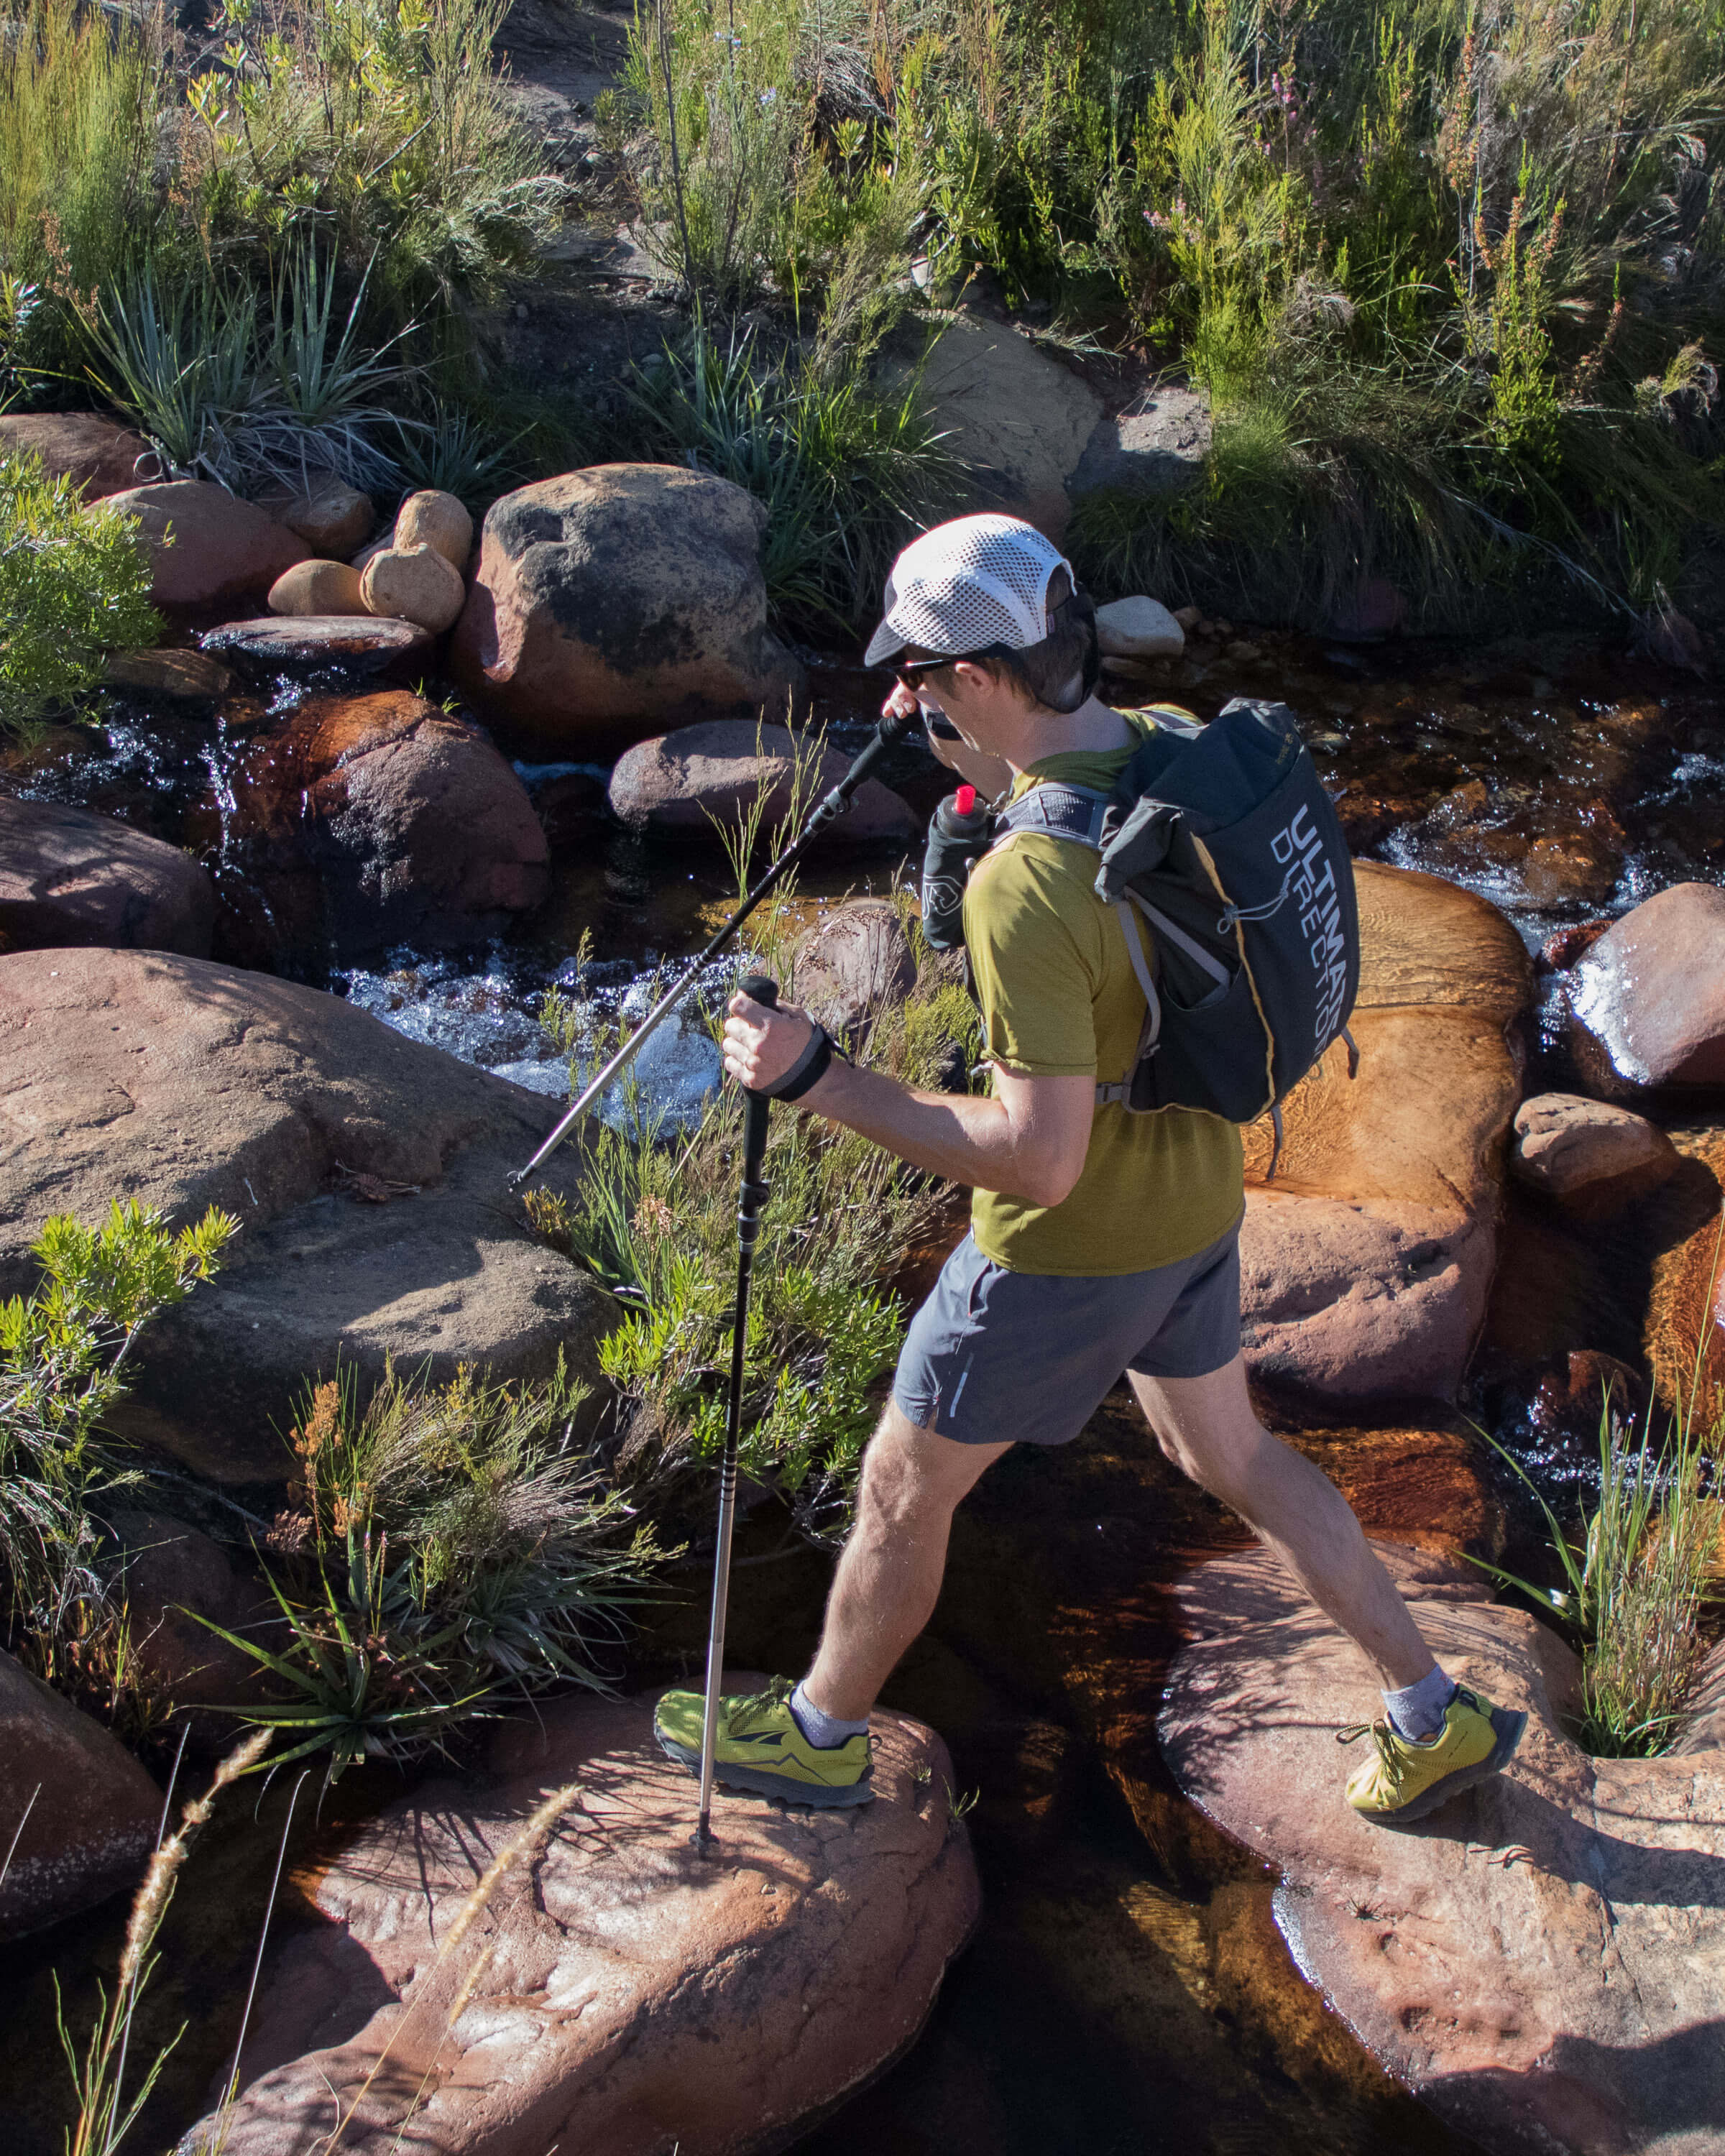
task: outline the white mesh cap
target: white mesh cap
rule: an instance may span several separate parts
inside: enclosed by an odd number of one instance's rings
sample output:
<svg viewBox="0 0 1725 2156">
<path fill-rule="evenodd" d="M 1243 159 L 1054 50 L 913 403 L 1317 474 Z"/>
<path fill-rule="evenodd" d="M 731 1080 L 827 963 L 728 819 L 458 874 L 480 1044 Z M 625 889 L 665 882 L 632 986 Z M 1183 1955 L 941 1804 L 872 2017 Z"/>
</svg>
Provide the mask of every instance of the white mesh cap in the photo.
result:
<svg viewBox="0 0 1725 2156">
<path fill-rule="evenodd" d="M 1050 633 L 1045 597 L 1051 576 L 1063 567 L 1076 585 L 1070 563 L 1040 531 L 1017 518 L 990 513 L 968 516 L 939 525 L 912 542 L 897 557 L 886 583 L 884 619 L 866 647 L 865 664 L 879 665 L 912 644 L 934 654 L 968 654 L 997 644 L 1015 651 L 1042 642 Z"/>
</svg>

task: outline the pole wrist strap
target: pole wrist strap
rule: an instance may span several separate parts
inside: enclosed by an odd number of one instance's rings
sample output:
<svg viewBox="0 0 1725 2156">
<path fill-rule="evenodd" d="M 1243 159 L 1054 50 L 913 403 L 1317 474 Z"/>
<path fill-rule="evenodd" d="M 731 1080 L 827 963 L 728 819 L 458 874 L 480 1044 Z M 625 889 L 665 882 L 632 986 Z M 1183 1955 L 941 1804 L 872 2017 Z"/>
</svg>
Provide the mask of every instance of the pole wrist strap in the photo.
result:
<svg viewBox="0 0 1725 2156">
<path fill-rule="evenodd" d="M 814 1022 L 810 1040 L 795 1064 L 776 1085 L 762 1089 L 769 1097 L 783 1101 L 794 1101 L 811 1089 L 825 1072 L 835 1054 L 844 1054 L 824 1026 Z"/>
</svg>

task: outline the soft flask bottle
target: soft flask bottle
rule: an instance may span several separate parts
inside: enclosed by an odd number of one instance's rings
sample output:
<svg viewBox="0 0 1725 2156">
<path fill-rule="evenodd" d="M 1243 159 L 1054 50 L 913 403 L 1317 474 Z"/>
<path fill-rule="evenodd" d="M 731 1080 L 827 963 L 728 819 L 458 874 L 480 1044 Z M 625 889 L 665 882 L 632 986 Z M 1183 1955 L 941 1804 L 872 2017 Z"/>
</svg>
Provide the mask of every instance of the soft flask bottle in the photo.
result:
<svg viewBox="0 0 1725 2156">
<path fill-rule="evenodd" d="M 988 807 L 979 802 L 974 788 L 966 783 L 939 804 L 930 824 L 923 865 L 921 897 L 922 932 L 932 948 L 942 951 L 961 947 L 963 942 L 963 903 L 970 866 L 992 844 L 994 819 Z"/>
</svg>

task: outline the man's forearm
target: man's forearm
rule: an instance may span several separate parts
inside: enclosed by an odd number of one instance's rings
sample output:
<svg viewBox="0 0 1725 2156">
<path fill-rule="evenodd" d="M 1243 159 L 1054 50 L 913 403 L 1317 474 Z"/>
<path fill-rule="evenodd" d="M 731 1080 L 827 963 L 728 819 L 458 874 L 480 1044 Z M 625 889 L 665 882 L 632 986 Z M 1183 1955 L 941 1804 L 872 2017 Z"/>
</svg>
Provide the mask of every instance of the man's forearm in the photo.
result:
<svg viewBox="0 0 1725 2156">
<path fill-rule="evenodd" d="M 855 1067 L 837 1058 L 798 1105 L 857 1132 L 912 1165 L 962 1184 L 1025 1196 L 1013 1178 L 1021 1171 L 1030 1133 L 1014 1127 L 1002 1102 L 980 1096 L 921 1093 L 881 1073 Z"/>
</svg>

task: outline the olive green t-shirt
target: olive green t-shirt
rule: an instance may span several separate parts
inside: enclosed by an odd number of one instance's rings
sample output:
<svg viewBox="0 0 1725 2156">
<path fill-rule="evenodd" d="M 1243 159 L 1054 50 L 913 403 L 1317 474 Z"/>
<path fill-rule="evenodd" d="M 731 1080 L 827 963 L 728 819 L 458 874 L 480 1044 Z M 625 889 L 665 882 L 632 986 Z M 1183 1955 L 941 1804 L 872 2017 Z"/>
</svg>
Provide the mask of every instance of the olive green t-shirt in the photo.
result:
<svg viewBox="0 0 1725 2156">
<path fill-rule="evenodd" d="M 1090 848 L 1043 833 L 1019 833 L 973 867 L 963 904 L 963 927 L 981 1010 L 984 1055 L 1024 1075 L 1086 1075 L 1112 1083 L 1127 1075 L 1135 1058 L 1147 1008 L 1116 913 L 1093 892 L 1097 857 Z M 1118 1102 L 1097 1106 L 1083 1172 L 1075 1188 L 1057 1208 L 1040 1208 L 1014 1196 L 978 1189 L 973 1194 L 972 1232 L 985 1256 L 1018 1272 L 1063 1276 L 1117 1276 L 1177 1262 L 1203 1250 L 1232 1226 L 1243 1209 L 1242 1147 L 1237 1127 L 1219 1116 L 1177 1107 L 1134 1116 Z M 1044 779 L 1108 791 L 1153 719 L 1125 712 L 1134 741 L 1114 751 L 1060 752 L 1029 767 L 1014 786 L 1013 798 Z"/>
</svg>

